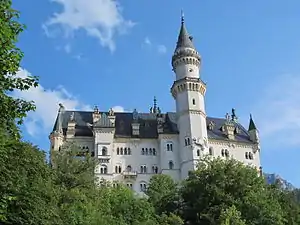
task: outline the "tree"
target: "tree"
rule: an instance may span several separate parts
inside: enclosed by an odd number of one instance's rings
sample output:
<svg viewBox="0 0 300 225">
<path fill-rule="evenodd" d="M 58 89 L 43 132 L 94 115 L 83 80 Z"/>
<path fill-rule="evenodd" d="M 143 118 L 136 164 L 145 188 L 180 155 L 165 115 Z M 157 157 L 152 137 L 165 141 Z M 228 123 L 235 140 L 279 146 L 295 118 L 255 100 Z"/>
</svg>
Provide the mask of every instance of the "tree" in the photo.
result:
<svg viewBox="0 0 300 225">
<path fill-rule="evenodd" d="M 21 90 L 27 90 L 31 87 L 35 87 L 38 85 L 37 81 L 37 77 L 31 77 L 21 78 L 16 76 L 16 74 L 19 70 L 20 66 L 20 62 L 23 56 L 23 54 L 20 49 L 15 46 L 19 35 L 26 27 L 18 22 L 19 12 L 13 9 L 12 8 L 12 0 L 2 0 L 0 3 L 0 25 L 1 29 L 0 34 L 0 127 L 3 128 L 11 134 L 15 136 L 20 136 L 15 122 L 17 119 L 17 124 L 22 124 L 23 119 L 28 111 L 35 109 L 33 102 L 28 102 L 21 99 L 15 99 L 8 94 L 16 89 Z"/>
<path fill-rule="evenodd" d="M 162 174 L 160 175 L 155 175 L 151 177 L 147 190 L 146 194 L 147 194 L 149 198 L 149 202 L 153 205 L 156 210 L 156 213 L 160 215 L 163 213 L 166 213 L 177 212 L 179 208 L 179 199 L 178 186 L 174 180 L 169 176 L 167 175 Z"/>
<path fill-rule="evenodd" d="M 235 206 L 232 206 L 227 209 L 222 211 L 220 217 L 220 225 L 246 225 L 245 221 L 241 219 L 241 213 L 237 210 Z"/>
<path fill-rule="evenodd" d="M 58 213 L 56 207 L 55 192 L 52 183 L 52 172 L 48 165 L 45 162 L 45 155 L 37 147 L 33 146 L 29 143 L 19 141 L 0 132 L 0 197 L 1 201 L 0 208 L 0 224 L 7 224 L 31 225 L 40 224 L 57 224 L 56 221 L 59 220 Z"/>
<path fill-rule="evenodd" d="M 233 206 L 240 212 L 241 219 L 247 224 L 267 224 L 280 225 L 285 223 L 284 213 L 278 199 L 274 198 L 274 193 L 266 184 L 263 178 L 259 176 L 256 170 L 247 166 L 240 162 L 233 160 L 214 159 L 216 160 L 205 159 L 199 163 L 199 167 L 196 171 L 191 173 L 181 189 L 181 195 L 183 203 L 182 210 L 182 216 L 185 222 L 196 225 L 199 224 L 203 225 L 208 224 L 219 224 L 220 215 L 226 210 Z"/>
</svg>

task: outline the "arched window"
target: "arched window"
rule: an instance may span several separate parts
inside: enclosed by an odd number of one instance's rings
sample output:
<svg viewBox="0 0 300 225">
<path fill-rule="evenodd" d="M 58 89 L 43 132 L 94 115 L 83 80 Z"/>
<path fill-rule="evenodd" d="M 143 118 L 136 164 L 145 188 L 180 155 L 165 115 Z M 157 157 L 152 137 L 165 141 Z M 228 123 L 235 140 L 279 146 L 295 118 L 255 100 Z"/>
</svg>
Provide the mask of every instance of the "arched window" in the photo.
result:
<svg viewBox="0 0 300 225">
<path fill-rule="evenodd" d="M 245 154 L 245 158 L 248 159 L 249 159 L 249 155 L 247 151 Z"/>
<path fill-rule="evenodd" d="M 225 155 L 228 159 L 229 155 L 229 152 L 226 148 L 225 153 Z"/>
<path fill-rule="evenodd" d="M 141 192 L 145 192 L 147 189 L 147 184 L 145 182 L 141 182 L 140 185 L 140 190 Z"/>
<path fill-rule="evenodd" d="M 152 155 L 152 148 L 149 148 L 149 155 Z"/>
<path fill-rule="evenodd" d="M 169 169 L 173 169 L 174 168 L 174 164 L 173 161 L 169 161 Z"/>
<path fill-rule="evenodd" d="M 131 150 L 132 149 L 128 148 L 128 155 L 131 155 Z"/>
<path fill-rule="evenodd" d="M 122 171 L 122 169 L 120 165 L 118 168 L 118 172 L 121 173 Z"/>
<path fill-rule="evenodd" d="M 128 165 L 126 169 L 127 172 L 131 172 L 132 170 L 132 169 L 131 165 Z"/>
<path fill-rule="evenodd" d="M 119 155 L 120 154 L 120 150 L 118 146 L 117 151 L 117 155 Z"/>
<path fill-rule="evenodd" d="M 142 155 L 145 155 L 145 151 L 143 147 L 142 150 Z"/>
<path fill-rule="evenodd" d="M 225 150 L 223 149 L 222 148 L 221 153 L 222 157 L 226 156 L 225 155 Z"/>
<path fill-rule="evenodd" d="M 200 149 L 197 149 L 197 156 L 200 156 Z"/>
<path fill-rule="evenodd" d="M 156 150 L 157 149 L 153 148 L 153 155 L 156 155 Z"/>
<path fill-rule="evenodd" d="M 167 151 L 170 151 L 170 146 L 171 145 L 167 144 Z"/>
<path fill-rule="evenodd" d="M 249 159 L 253 160 L 254 158 L 253 153 L 249 152 Z"/>
<path fill-rule="evenodd" d="M 107 154 L 107 149 L 108 148 L 104 147 L 102 149 L 102 156 L 106 156 Z"/>
<path fill-rule="evenodd" d="M 103 174 L 107 174 L 107 166 L 105 165 L 101 165 L 100 169 L 100 173 Z"/>
<path fill-rule="evenodd" d="M 123 148 L 121 146 L 120 151 L 120 155 L 123 155 Z"/>
<path fill-rule="evenodd" d="M 145 154 L 148 155 L 148 148 L 145 148 Z"/>
<path fill-rule="evenodd" d="M 155 172 L 154 170 L 155 174 L 158 174 L 158 168 L 159 167 L 155 166 Z"/>
<path fill-rule="evenodd" d="M 127 155 L 128 151 L 127 153 L 127 148 L 124 148 L 124 155 Z"/>
<path fill-rule="evenodd" d="M 194 105 L 196 105 L 195 99 L 192 99 L 193 106 Z"/>
<path fill-rule="evenodd" d="M 190 138 L 187 138 L 187 145 L 188 145 L 192 144 L 190 142 Z"/>
<path fill-rule="evenodd" d="M 173 146 L 171 142 L 170 147 L 170 151 L 173 151 Z"/>
<path fill-rule="evenodd" d="M 147 169 L 146 165 L 142 165 L 141 167 L 140 165 L 140 172 L 143 173 L 147 173 Z"/>
<path fill-rule="evenodd" d="M 187 146 L 188 145 L 187 140 L 185 137 L 185 146 Z"/>
<path fill-rule="evenodd" d="M 118 173 L 118 166 L 115 166 L 115 173 Z"/>
<path fill-rule="evenodd" d="M 213 148 L 211 147 L 209 147 L 209 155 L 213 155 Z"/>
</svg>

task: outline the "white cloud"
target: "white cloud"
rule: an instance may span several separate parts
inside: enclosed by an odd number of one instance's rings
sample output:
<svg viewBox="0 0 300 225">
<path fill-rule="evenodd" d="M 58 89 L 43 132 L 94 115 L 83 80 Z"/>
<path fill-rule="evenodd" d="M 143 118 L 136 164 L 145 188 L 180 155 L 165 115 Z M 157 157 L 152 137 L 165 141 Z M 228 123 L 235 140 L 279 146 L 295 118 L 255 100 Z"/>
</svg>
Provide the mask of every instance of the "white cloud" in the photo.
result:
<svg viewBox="0 0 300 225">
<path fill-rule="evenodd" d="M 144 43 L 147 45 L 151 45 L 151 42 L 149 38 L 147 36 L 144 40 Z"/>
<path fill-rule="evenodd" d="M 143 46 L 148 46 L 146 47 L 151 49 L 153 48 L 160 54 L 165 54 L 167 51 L 167 49 L 165 45 L 153 43 L 150 39 L 149 37 L 145 37 L 144 41 L 143 42 Z"/>
<path fill-rule="evenodd" d="M 86 110 L 91 110 L 90 106 L 85 104 L 79 100 L 73 95 L 66 90 L 63 86 L 59 86 L 55 89 L 44 89 L 42 85 L 40 85 L 36 88 L 32 88 L 27 91 L 15 91 L 13 96 L 20 98 L 30 101 L 33 100 L 36 106 L 36 112 L 30 112 L 28 116 L 25 121 L 25 127 L 30 135 L 35 136 L 39 134 L 45 135 L 45 133 L 49 133 L 53 126 L 57 115 L 58 108 L 58 104 L 61 103 L 69 110 L 75 109 Z M 30 76 L 30 73 L 24 69 L 20 69 L 17 75 L 20 77 L 25 77 Z"/>
<path fill-rule="evenodd" d="M 57 28 L 62 29 L 66 37 L 73 36 L 75 31 L 84 30 L 88 35 L 99 39 L 102 46 L 108 47 L 111 51 L 115 51 L 115 40 L 116 36 L 126 33 L 135 24 L 129 20 L 125 20 L 122 14 L 122 9 L 118 1 L 114 0 L 52 0 L 63 7 L 63 11 L 54 13 L 53 15 L 43 26 L 46 35 L 50 37 L 53 36 L 57 36 Z M 50 30 L 51 27 L 55 29 Z"/>
<path fill-rule="evenodd" d="M 125 111 L 123 107 L 121 106 L 116 106 L 112 107 L 113 111 L 116 112 L 124 112 Z"/>
<path fill-rule="evenodd" d="M 282 75 L 272 80 L 264 90 L 258 103 L 254 108 L 255 116 L 262 139 L 270 144 L 278 147 L 279 145 L 284 147 L 298 145 L 300 144 L 300 100 L 300 77 L 292 75 Z"/>
<path fill-rule="evenodd" d="M 158 45 L 157 47 L 158 53 L 163 54 L 165 54 L 167 51 L 167 49 L 165 45 Z"/>
<path fill-rule="evenodd" d="M 68 54 L 71 53 L 71 45 L 70 44 L 66 44 L 64 47 L 64 51 Z"/>
</svg>

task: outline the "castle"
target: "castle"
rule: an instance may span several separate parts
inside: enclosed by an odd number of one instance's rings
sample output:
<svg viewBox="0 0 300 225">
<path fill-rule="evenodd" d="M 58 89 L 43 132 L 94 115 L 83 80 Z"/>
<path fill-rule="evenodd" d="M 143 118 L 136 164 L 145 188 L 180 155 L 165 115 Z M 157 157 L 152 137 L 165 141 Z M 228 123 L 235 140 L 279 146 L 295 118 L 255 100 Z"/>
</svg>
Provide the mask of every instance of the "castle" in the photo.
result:
<svg viewBox="0 0 300 225">
<path fill-rule="evenodd" d="M 131 112 L 115 112 L 111 109 L 107 112 L 100 112 L 96 106 L 93 111 L 68 111 L 61 104 L 58 113 L 54 128 L 49 137 L 51 144 L 51 152 L 59 150 L 65 141 L 75 141 L 84 151 L 89 152 L 97 159 L 99 163 L 95 171 L 97 177 L 110 181 L 121 181 L 137 192 L 144 192 L 150 179 L 153 174 L 168 174 L 176 180 L 186 179 L 190 171 L 195 170 L 198 160 L 205 155 L 209 155 L 213 157 L 232 158 L 253 166 L 261 173 L 260 156 L 260 149 L 258 131 L 251 116 L 248 131 L 239 123 L 234 108 L 231 115 L 226 114 L 225 118 L 214 118 L 206 116 L 205 107 L 205 99 L 206 85 L 200 77 L 201 58 L 194 45 L 192 38 L 188 33 L 182 15 L 181 26 L 176 47 L 172 59 L 172 65 L 176 78 L 171 88 L 171 92 L 176 104 L 176 112 L 161 112 L 154 98 L 154 104 L 149 113 L 142 113 L 135 110 Z"/>
</svg>

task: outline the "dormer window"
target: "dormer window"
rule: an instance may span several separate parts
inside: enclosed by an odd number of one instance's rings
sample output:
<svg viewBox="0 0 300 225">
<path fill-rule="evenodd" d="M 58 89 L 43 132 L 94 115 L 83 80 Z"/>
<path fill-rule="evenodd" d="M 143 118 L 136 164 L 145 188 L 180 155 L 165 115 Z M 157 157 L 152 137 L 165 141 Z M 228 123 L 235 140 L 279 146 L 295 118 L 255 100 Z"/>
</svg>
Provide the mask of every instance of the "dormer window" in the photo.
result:
<svg viewBox="0 0 300 225">
<path fill-rule="evenodd" d="M 235 129 L 234 133 L 237 134 L 241 133 L 240 132 L 240 128 L 237 126 Z"/>
<path fill-rule="evenodd" d="M 214 121 L 210 121 L 208 127 L 209 130 L 213 130 L 215 126 L 215 122 Z"/>
</svg>

